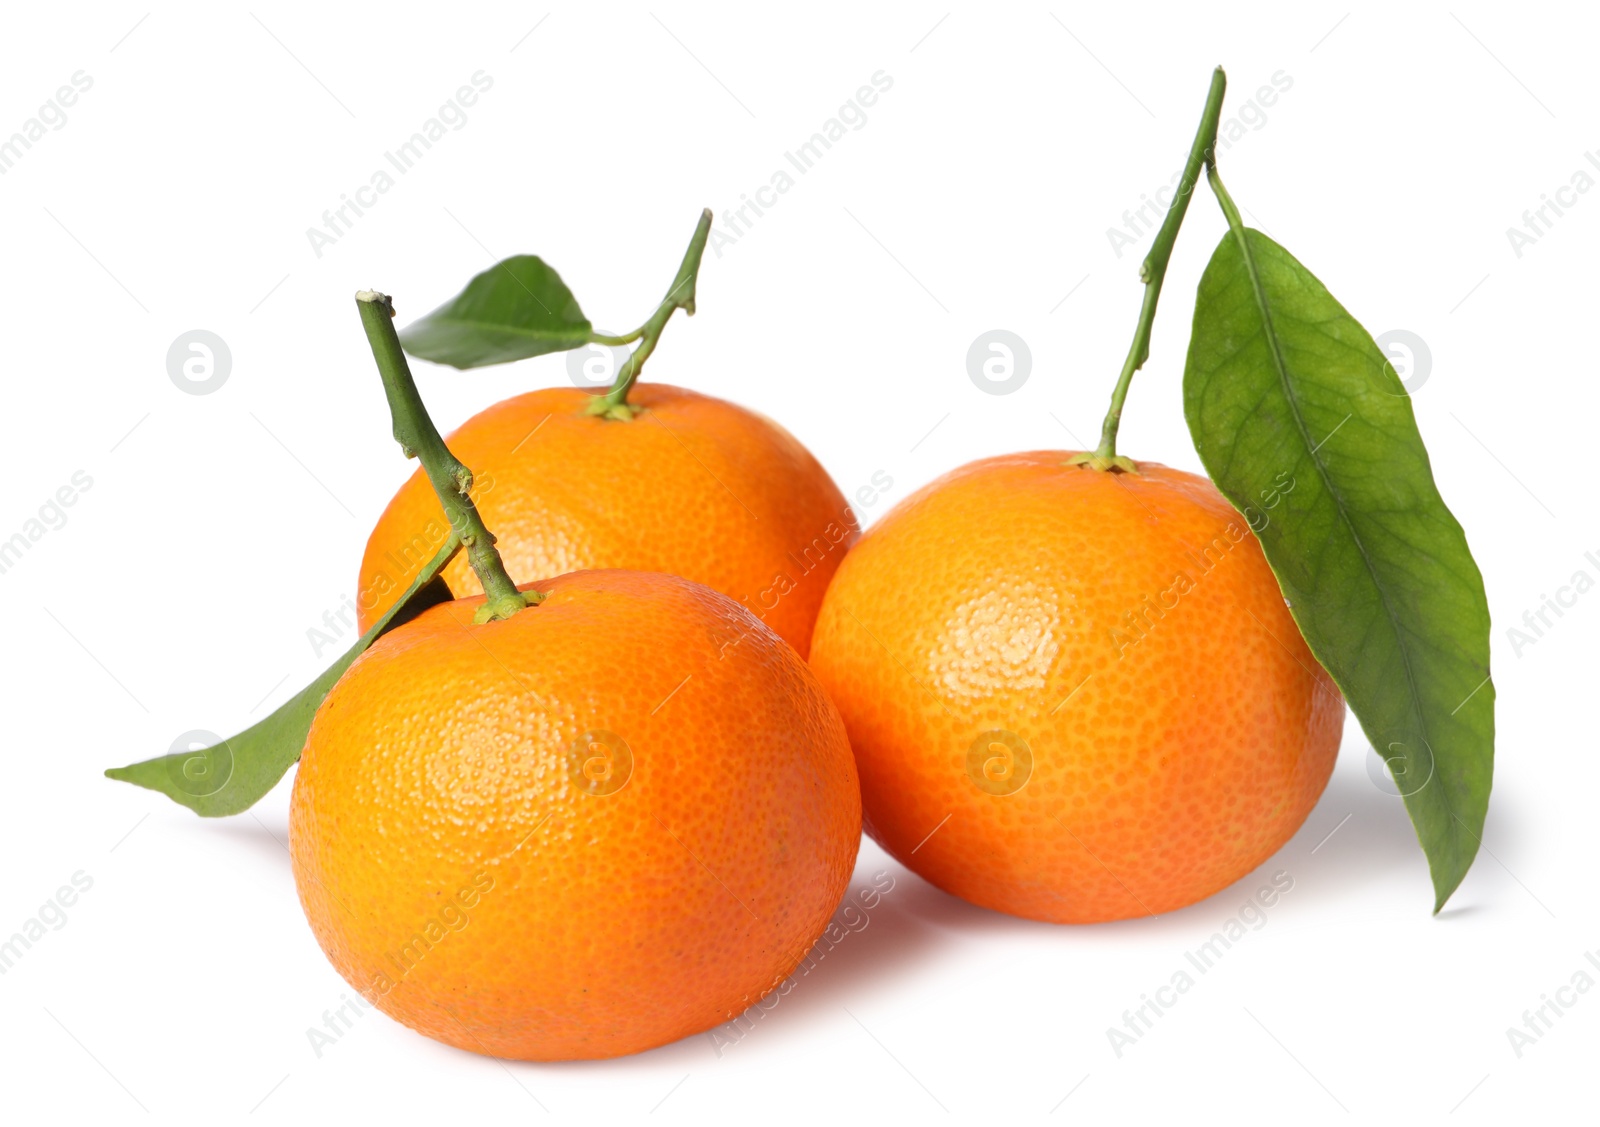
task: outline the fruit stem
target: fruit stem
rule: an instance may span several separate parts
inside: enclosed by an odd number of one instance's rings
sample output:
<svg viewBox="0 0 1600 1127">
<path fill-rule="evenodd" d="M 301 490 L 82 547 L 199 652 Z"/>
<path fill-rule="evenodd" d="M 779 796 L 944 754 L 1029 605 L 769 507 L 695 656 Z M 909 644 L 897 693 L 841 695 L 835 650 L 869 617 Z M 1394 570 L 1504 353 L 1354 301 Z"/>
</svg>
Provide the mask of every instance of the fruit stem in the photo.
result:
<svg viewBox="0 0 1600 1127">
<path fill-rule="evenodd" d="M 704 209 L 671 288 L 648 320 L 632 333 L 615 337 L 591 334 L 593 343 L 615 346 L 638 340 L 638 344 L 621 366 L 611 388 L 586 408 L 587 413 L 621 421 L 629 421 L 638 410 L 628 404 L 627 398 L 645 362 L 653 352 L 665 325 L 677 309 L 681 308 L 690 316 L 694 316 L 697 276 L 712 223 L 712 211 Z"/>
<path fill-rule="evenodd" d="M 1137 471 L 1132 460 L 1117 455 L 1115 446 L 1124 403 L 1134 374 L 1148 360 L 1151 331 L 1168 263 L 1192 193 L 1199 179 L 1202 163 L 1214 170 L 1214 151 L 1226 81 L 1224 70 L 1219 66 L 1214 70 L 1201 121 L 1189 153 L 1175 197 L 1140 269 L 1140 278 L 1146 287 L 1134 337 L 1113 393 L 1110 407 L 1103 423 L 1101 440 L 1095 452 L 1076 455 L 1070 462 L 1101 470 Z"/>
<path fill-rule="evenodd" d="M 535 591 L 520 592 L 507 574 L 492 535 L 485 526 L 469 494 L 473 484 L 472 472 L 453 456 L 434 425 L 422 401 L 393 324 L 394 309 L 391 297 L 369 290 L 355 294 L 360 314 L 385 390 L 393 421 L 393 432 L 406 457 L 419 459 L 440 501 L 452 529 L 458 535 L 488 599 L 475 616 L 476 623 L 508 618 L 518 611 L 541 602 L 545 596 Z"/>
</svg>

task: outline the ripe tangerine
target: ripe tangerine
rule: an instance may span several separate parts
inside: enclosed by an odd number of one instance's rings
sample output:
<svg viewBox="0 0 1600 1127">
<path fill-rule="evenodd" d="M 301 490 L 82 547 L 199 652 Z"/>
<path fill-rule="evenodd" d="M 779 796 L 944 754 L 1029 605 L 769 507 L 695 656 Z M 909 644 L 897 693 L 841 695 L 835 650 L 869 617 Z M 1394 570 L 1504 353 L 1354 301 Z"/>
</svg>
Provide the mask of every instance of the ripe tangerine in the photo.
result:
<svg viewBox="0 0 1600 1127">
<path fill-rule="evenodd" d="M 1195 902 L 1239 879 L 1270 856 L 1298 829 L 1326 785 L 1340 743 L 1344 701 L 1301 637 L 1251 529 L 1207 479 L 1148 462 L 1125 474 L 1066 464 L 1071 452 L 1036 452 L 981 460 L 954 471 L 901 502 L 862 538 L 837 572 L 818 618 L 810 662 L 842 712 L 857 757 L 866 829 L 890 854 L 941 888 L 981 906 L 1035 919 L 1080 923 L 1163 913 Z"/>
<path fill-rule="evenodd" d="M 640 412 L 628 422 L 585 414 L 592 396 L 576 388 L 543 389 L 501 401 L 464 422 L 446 441 L 456 456 L 475 470 L 474 500 L 511 575 L 554 575 L 598 567 L 672 573 L 707 585 L 741 602 L 805 657 L 826 584 L 859 533 L 853 514 L 834 482 L 804 446 L 771 419 L 719 399 L 667 385 L 639 383 L 628 400 Z M 359 574 L 358 620 L 365 633 L 445 542 L 449 525 L 430 484 L 420 468 L 397 492 L 370 535 Z M 457 596 L 482 592 L 463 554 L 446 567 L 442 577 Z"/>
<path fill-rule="evenodd" d="M 474 1052 L 532 1060 L 593 1059 L 643 1051 L 734 1018 L 782 982 L 826 926 L 851 876 L 860 838 L 859 786 L 843 723 L 813 674 L 793 650 L 729 598 L 678 577 L 613 570 L 569 574 L 537 585 L 545 600 L 500 622 L 472 623 L 482 596 L 440 604 L 379 638 L 344 674 L 315 716 L 294 785 L 289 836 L 298 891 L 315 936 L 340 974 L 378 1008 L 430 1037 Z"/>
</svg>

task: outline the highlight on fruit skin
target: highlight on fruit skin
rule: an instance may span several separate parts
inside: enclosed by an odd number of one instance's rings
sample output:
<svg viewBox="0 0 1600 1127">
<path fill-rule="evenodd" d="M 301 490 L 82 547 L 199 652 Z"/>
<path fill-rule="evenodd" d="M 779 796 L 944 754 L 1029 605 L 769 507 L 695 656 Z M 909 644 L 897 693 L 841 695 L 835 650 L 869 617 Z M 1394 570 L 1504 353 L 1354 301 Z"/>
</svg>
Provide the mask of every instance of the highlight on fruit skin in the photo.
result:
<svg viewBox="0 0 1600 1127">
<path fill-rule="evenodd" d="M 637 415 L 624 423 L 585 412 L 593 397 L 578 388 L 548 388 L 506 399 L 473 416 L 447 437 L 448 446 L 475 474 L 473 497 L 512 576 L 553 575 L 593 568 L 622 568 L 678 574 L 735 598 L 804 656 L 827 583 L 860 532 L 855 517 L 833 480 L 807 449 L 778 423 L 729 402 L 668 385 L 639 383 L 629 397 Z M 396 493 L 369 537 L 359 573 L 357 606 L 361 631 L 376 621 L 448 535 L 448 524 L 426 477 L 419 468 Z M 445 568 L 444 579 L 456 596 L 482 591 L 463 554 Z"/>
<path fill-rule="evenodd" d="M 440 604 L 383 636 L 351 666 L 317 712 L 293 788 L 290 844 L 297 889 L 317 940 L 339 973 L 373 1005 L 429 1037 L 480 1054 L 530 1060 L 595 1059 L 637 1052 L 712 1028 L 735 1016 L 780 985 L 825 928 L 851 877 L 860 839 L 860 792 L 843 722 L 811 671 L 789 646 L 728 597 L 674 576 L 612 570 L 583 572 L 537 583 L 545 600 L 502 621 L 472 625 L 481 596 Z"/>
<path fill-rule="evenodd" d="M 1201 900 L 1251 872 L 1296 833 L 1328 782 L 1343 730 L 1344 700 L 1304 643 L 1248 523 L 1206 479 L 1145 461 L 1128 474 L 1068 464 L 1073 452 L 1043 451 L 986 459 L 958 468 L 904 500 L 863 536 L 836 574 L 819 616 L 810 661 L 843 715 L 858 760 L 866 831 L 897 859 L 942 889 L 984 907 L 1044 921 L 1086 923 L 1164 913 Z"/>
</svg>

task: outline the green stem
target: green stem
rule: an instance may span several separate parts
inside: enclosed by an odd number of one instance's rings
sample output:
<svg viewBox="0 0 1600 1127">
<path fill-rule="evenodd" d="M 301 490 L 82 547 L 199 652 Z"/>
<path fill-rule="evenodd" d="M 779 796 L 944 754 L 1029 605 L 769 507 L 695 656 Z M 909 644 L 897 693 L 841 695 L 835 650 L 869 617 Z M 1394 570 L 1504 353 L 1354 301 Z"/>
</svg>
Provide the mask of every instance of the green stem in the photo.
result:
<svg viewBox="0 0 1600 1127">
<path fill-rule="evenodd" d="M 624 421 L 631 419 L 636 410 L 627 403 L 627 398 L 644 364 L 654 350 L 664 327 L 675 311 L 681 307 L 690 316 L 694 315 L 697 277 L 712 222 L 712 212 L 707 208 L 702 215 L 671 287 L 651 317 L 639 329 L 620 337 L 608 337 L 591 333 L 591 340 L 600 344 L 619 345 L 638 340 L 638 344 L 620 368 L 612 387 L 588 406 L 587 413 Z"/>
<path fill-rule="evenodd" d="M 1134 337 L 1113 393 L 1110 407 L 1104 421 L 1100 443 L 1095 452 L 1077 455 L 1070 461 L 1099 470 L 1122 470 L 1135 473 L 1133 460 L 1116 455 L 1116 440 L 1124 403 L 1134 374 L 1148 359 L 1151 332 L 1168 263 L 1192 193 L 1199 179 L 1202 164 L 1214 171 L 1214 150 L 1226 81 L 1224 70 L 1219 66 L 1214 71 L 1200 124 L 1189 153 L 1175 197 L 1140 269 L 1140 277 L 1146 288 Z"/>
<path fill-rule="evenodd" d="M 492 534 L 488 531 L 470 496 L 473 480 L 471 471 L 454 457 L 432 422 L 418 391 L 393 324 L 394 310 L 390 296 L 366 290 L 355 295 L 361 317 L 384 387 L 393 420 L 393 432 L 407 458 L 418 457 L 443 507 L 450 526 L 459 537 L 488 600 L 475 617 L 476 622 L 504 619 L 544 598 L 537 591 L 519 592 L 506 572 Z"/>
</svg>

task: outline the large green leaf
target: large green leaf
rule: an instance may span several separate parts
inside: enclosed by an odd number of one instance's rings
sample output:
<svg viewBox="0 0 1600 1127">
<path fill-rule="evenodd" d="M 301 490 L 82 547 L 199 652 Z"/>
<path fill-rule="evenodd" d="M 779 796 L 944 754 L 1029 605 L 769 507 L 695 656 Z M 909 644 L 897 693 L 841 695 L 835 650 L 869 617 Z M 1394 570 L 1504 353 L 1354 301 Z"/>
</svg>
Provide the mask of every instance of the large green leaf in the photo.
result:
<svg viewBox="0 0 1600 1127">
<path fill-rule="evenodd" d="M 307 687 L 254 726 L 208 749 L 183 751 L 105 771 L 108 777 L 157 791 L 207 818 L 242 813 L 270 791 L 299 757 L 317 709 L 343 673 L 380 635 L 453 596 L 438 574 L 460 548 L 460 540 L 452 533 L 444 547 L 428 564 L 398 602 L 343 655 Z"/>
<path fill-rule="evenodd" d="M 463 369 L 508 362 L 578 347 L 589 342 L 593 327 L 556 271 L 536 256 L 522 255 L 510 257 L 474 277 L 457 297 L 407 327 L 399 336 L 406 351 L 415 356 Z"/>
<path fill-rule="evenodd" d="M 1201 279 L 1184 382 L 1185 414 L 1198 451 L 1216 485 L 1250 521 L 1310 648 L 1338 684 L 1374 747 L 1388 762 L 1429 861 L 1438 910 L 1463 879 L 1479 847 L 1492 779 L 1494 688 L 1489 679 L 1489 614 L 1482 580 L 1461 528 L 1439 495 L 1405 388 L 1372 337 L 1292 255 L 1260 232 L 1240 227 L 1223 238 Z"/>
</svg>

